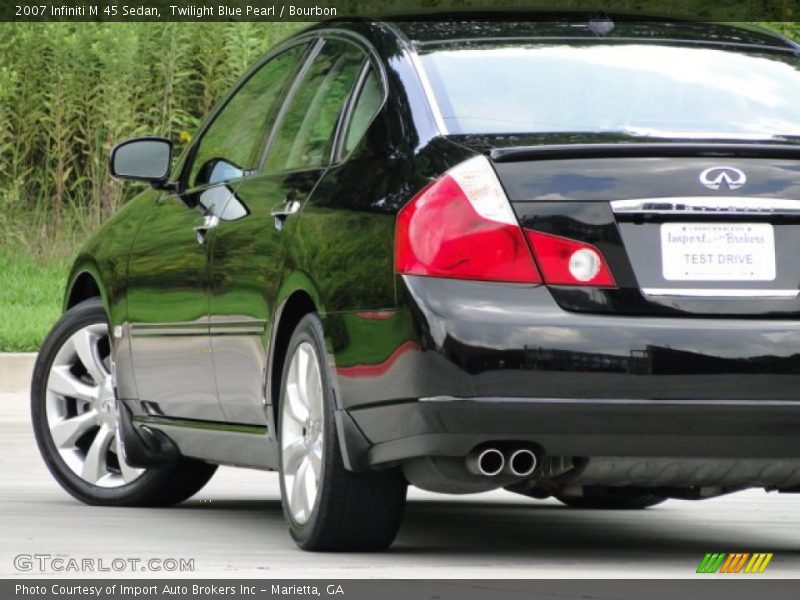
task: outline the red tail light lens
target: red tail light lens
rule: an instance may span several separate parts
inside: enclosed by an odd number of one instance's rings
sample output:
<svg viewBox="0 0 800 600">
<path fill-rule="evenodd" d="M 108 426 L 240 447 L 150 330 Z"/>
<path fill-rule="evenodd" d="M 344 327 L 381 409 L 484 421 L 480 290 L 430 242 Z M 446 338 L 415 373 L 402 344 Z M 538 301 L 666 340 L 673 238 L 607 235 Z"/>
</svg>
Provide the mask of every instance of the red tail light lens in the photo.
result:
<svg viewBox="0 0 800 600">
<path fill-rule="evenodd" d="M 399 212 L 397 220 L 395 243 L 395 268 L 398 273 L 448 278 L 523 283 L 542 283 L 520 227 L 493 169 L 485 157 L 479 156 L 462 163 L 425 188 Z"/>
<path fill-rule="evenodd" d="M 534 252 L 545 283 L 556 285 L 594 286 L 615 287 L 616 283 L 606 262 L 601 252 L 593 245 L 578 241 L 534 231 L 526 230 L 526 235 Z"/>
<path fill-rule="evenodd" d="M 459 164 L 423 190 L 399 212 L 396 225 L 395 246 L 395 269 L 397 273 L 447 278 L 522 283 L 543 283 L 559 285 L 615 287 L 616 283 L 601 252 L 591 244 L 529 230 L 523 231 L 488 159 L 478 156 Z"/>
</svg>

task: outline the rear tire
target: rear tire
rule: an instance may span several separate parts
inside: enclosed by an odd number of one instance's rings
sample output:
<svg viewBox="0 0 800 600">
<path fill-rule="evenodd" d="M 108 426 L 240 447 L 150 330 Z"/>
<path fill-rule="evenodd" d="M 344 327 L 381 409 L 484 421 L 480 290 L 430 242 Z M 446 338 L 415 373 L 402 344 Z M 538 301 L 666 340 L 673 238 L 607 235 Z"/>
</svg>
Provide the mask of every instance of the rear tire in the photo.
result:
<svg viewBox="0 0 800 600">
<path fill-rule="evenodd" d="M 166 506 L 184 501 L 202 488 L 214 474 L 217 466 L 185 458 L 175 465 L 155 468 L 137 469 L 128 466 L 123 457 L 124 449 L 118 434 L 117 403 L 111 365 L 111 342 L 108 332 L 108 319 L 100 299 L 94 298 L 82 302 L 65 312 L 47 336 L 37 357 L 32 378 L 31 395 L 32 424 L 38 447 L 48 469 L 59 484 L 76 499 L 91 505 L 118 506 Z"/>
<path fill-rule="evenodd" d="M 310 551 L 377 551 L 387 548 L 394 539 L 402 519 L 407 483 L 398 468 L 378 472 L 354 473 L 345 469 L 338 441 L 333 390 L 324 352 L 324 340 L 321 322 L 315 314 L 307 314 L 298 324 L 289 343 L 282 378 L 279 417 L 282 506 L 291 536 L 300 548 Z"/>
<path fill-rule="evenodd" d="M 583 490 L 583 496 L 555 496 L 559 501 L 572 508 L 585 509 L 630 510 L 644 509 L 664 502 L 668 498 L 653 494 L 639 488 L 594 486 L 585 486 Z"/>
</svg>

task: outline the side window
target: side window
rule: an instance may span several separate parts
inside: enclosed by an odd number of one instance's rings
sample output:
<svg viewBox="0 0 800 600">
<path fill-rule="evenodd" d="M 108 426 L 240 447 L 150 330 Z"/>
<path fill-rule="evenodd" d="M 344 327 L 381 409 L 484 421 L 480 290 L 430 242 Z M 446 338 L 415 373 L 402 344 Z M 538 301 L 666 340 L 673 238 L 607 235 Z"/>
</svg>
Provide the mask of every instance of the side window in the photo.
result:
<svg viewBox="0 0 800 600">
<path fill-rule="evenodd" d="M 379 78 L 374 69 L 370 68 L 368 73 L 363 81 L 357 100 L 350 117 L 343 148 L 343 155 L 348 155 L 356 146 L 363 136 L 381 105 L 383 98 L 383 94 Z"/>
<path fill-rule="evenodd" d="M 353 44 L 337 40 L 327 40 L 298 86 L 283 117 L 270 148 L 265 171 L 274 172 L 321 167 L 329 162 L 337 123 L 345 103 L 355 83 L 366 57 L 365 53 Z"/>
<path fill-rule="evenodd" d="M 252 75 L 238 90 L 207 129 L 199 143 L 189 177 L 189 186 L 194 187 L 241 178 L 257 169 L 272 109 L 278 100 L 285 85 L 297 67 L 308 45 L 298 45 L 273 58 Z"/>
</svg>

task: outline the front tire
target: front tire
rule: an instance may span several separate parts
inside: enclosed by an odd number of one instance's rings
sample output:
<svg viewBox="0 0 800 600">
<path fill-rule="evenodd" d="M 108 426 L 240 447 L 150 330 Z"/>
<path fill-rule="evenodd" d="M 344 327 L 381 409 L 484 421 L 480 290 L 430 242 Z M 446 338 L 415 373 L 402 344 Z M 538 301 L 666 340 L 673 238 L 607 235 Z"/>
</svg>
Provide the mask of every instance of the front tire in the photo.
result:
<svg viewBox="0 0 800 600">
<path fill-rule="evenodd" d="M 162 506 L 176 504 L 192 496 L 208 482 L 217 466 L 183 458 L 177 465 L 143 469 L 131 468 L 124 459 L 124 449 L 118 426 L 118 411 L 111 359 L 111 343 L 107 316 L 100 300 L 95 298 L 84 301 L 65 312 L 47 336 L 37 357 L 32 378 L 31 407 L 33 429 L 40 452 L 51 474 L 69 494 L 87 504 L 113 506 Z"/>
<path fill-rule="evenodd" d="M 282 505 L 290 533 L 300 548 L 311 551 L 375 551 L 387 548 L 394 540 L 402 518 L 407 485 L 398 468 L 378 472 L 352 473 L 345 468 L 339 446 L 335 418 L 335 405 L 328 367 L 324 359 L 324 340 L 321 322 L 315 314 L 308 314 L 299 322 L 289 343 L 282 378 L 279 416 Z"/>
</svg>

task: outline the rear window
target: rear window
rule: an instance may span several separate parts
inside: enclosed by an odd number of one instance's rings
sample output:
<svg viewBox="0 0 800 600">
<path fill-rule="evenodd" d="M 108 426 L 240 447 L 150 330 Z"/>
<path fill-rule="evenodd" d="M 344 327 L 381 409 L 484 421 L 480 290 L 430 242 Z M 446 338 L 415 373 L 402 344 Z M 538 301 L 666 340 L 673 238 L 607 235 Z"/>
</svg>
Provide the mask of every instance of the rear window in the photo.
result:
<svg viewBox="0 0 800 600">
<path fill-rule="evenodd" d="M 612 132 L 669 137 L 709 137 L 756 138 L 800 135 L 800 63 L 793 56 L 767 52 L 746 53 L 706 47 L 690 47 L 644 44 L 602 44 L 568 45 L 471 43 L 467 45 L 423 48 L 420 57 L 449 132 L 459 134 L 572 132 Z"/>
</svg>

